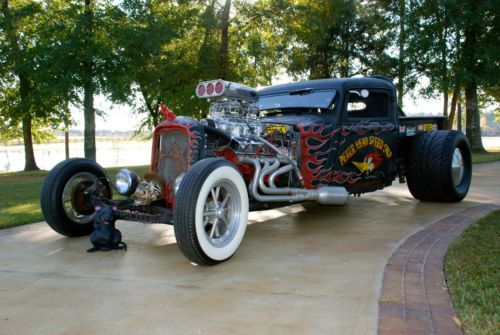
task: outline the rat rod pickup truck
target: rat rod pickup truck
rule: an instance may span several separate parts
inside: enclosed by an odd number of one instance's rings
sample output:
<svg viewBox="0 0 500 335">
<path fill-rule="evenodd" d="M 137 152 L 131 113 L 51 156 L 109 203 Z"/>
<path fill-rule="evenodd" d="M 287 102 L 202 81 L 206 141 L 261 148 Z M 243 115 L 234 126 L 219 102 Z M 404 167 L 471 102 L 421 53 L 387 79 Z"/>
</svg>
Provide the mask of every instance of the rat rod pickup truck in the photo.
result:
<svg viewBox="0 0 500 335">
<path fill-rule="evenodd" d="M 407 117 L 397 105 L 394 84 L 384 76 L 360 78 L 314 80 L 269 87 L 258 90 L 231 82 L 216 80 L 199 83 L 196 88 L 196 97 L 210 100 L 209 118 L 198 121 L 188 117 L 176 116 L 162 104 L 164 118 L 154 131 L 150 172 L 142 180 L 132 171 L 125 169 L 118 172 L 115 184 L 95 161 L 79 158 L 62 161 L 49 172 L 41 192 L 41 205 L 46 221 L 56 232 L 68 236 L 80 236 L 92 233 L 96 206 L 112 206 L 117 219 L 148 223 L 173 224 L 178 247 L 189 260 L 200 265 L 213 265 L 228 260 L 238 249 L 246 229 L 248 212 L 307 201 L 314 201 L 326 205 L 344 205 L 349 194 L 358 195 L 387 187 L 398 177 L 400 183 L 407 181 L 411 195 L 422 201 L 456 202 L 463 199 L 468 192 L 472 174 L 470 145 L 463 133 L 443 129 L 444 117 Z M 112 188 L 127 199 L 112 200 Z"/>
</svg>

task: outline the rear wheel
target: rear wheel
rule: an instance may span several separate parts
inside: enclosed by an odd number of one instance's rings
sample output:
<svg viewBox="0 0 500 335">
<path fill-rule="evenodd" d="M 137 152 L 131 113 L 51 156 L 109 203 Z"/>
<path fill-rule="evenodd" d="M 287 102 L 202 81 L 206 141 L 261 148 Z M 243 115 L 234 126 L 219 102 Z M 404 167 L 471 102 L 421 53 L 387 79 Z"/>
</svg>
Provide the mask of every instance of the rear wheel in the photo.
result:
<svg viewBox="0 0 500 335">
<path fill-rule="evenodd" d="M 469 144 L 466 138 L 461 132 L 453 131 L 434 131 L 436 132 L 423 133 L 419 134 L 415 137 L 410 149 L 407 160 L 407 179 L 410 192 L 417 199 L 425 201 L 452 202 L 461 201 L 467 194 L 471 183 L 472 171 L 471 152 Z"/>
<path fill-rule="evenodd" d="M 67 236 L 81 236 L 90 234 L 93 230 L 94 207 L 90 200 L 89 192 L 93 192 L 102 197 L 111 198 L 111 187 L 102 168 L 95 162 L 91 160 L 78 158 L 63 161 L 54 167 L 47 176 L 42 187 L 40 200 L 43 214 L 47 222 L 52 229 L 61 234 Z"/>
<path fill-rule="evenodd" d="M 243 238 L 246 229 L 248 212 L 248 197 L 245 183 L 239 171 L 230 163 L 223 159 L 208 158 L 200 161 L 193 165 L 183 178 L 176 195 L 173 215 L 174 221 L 174 229 L 178 247 L 189 260 L 200 265 L 215 265 L 232 257 L 237 250 Z"/>
</svg>

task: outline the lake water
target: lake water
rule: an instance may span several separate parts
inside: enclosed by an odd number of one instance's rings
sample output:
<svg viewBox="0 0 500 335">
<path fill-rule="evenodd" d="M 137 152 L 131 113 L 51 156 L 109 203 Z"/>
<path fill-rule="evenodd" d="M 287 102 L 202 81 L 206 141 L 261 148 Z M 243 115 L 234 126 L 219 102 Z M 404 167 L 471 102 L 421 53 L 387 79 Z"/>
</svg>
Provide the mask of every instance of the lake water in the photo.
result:
<svg viewBox="0 0 500 335">
<path fill-rule="evenodd" d="M 104 140 L 98 138 L 97 147 L 97 162 L 105 167 L 124 166 L 146 165 L 150 164 L 151 158 L 151 141 L 131 141 L 126 139 L 114 138 Z M 52 143 L 46 144 L 34 145 L 35 157 L 38 167 L 44 170 L 49 170 L 61 161 L 65 159 L 64 143 Z M 11 145 L 7 146 L 0 146 L 0 172 L 7 172 L 20 171 L 24 169 L 24 147 L 21 145 Z M 487 150 L 495 149 L 500 151 L 500 137 L 483 137 L 483 144 Z M 83 157 L 83 141 L 70 142 L 70 157 Z"/>
<path fill-rule="evenodd" d="M 151 156 L 151 141 L 132 141 L 125 139 L 113 138 L 108 140 L 98 140 L 97 145 L 97 162 L 104 167 L 146 165 L 150 164 Z M 64 143 L 53 143 L 49 144 L 44 144 L 34 145 L 34 152 L 36 161 L 39 168 L 45 170 L 49 170 L 61 161 L 65 159 L 65 154 Z M 0 172 L 10 172 L 23 170 L 25 162 L 24 155 L 24 147 L 21 145 L 12 145 L 10 146 L 0 146 Z M 78 141 L 70 143 L 70 157 L 84 157 L 83 141 Z"/>
</svg>

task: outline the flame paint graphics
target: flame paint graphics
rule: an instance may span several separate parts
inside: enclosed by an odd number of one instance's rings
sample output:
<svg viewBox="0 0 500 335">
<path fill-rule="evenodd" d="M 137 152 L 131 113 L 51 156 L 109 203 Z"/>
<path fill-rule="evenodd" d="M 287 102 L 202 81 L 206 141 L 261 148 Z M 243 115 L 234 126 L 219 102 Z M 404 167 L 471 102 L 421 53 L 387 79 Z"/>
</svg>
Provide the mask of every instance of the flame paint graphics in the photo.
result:
<svg viewBox="0 0 500 335">
<path fill-rule="evenodd" d="M 177 117 L 174 122 L 176 124 L 181 126 L 186 129 L 187 134 L 188 138 L 188 147 L 189 151 L 188 155 L 189 159 L 189 165 L 192 165 L 197 162 L 200 158 L 200 152 L 202 137 L 202 129 L 200 125 L 192 122 L 197 122 L 189 118 Z"/>
<path fill-rule="evenodd" d="M 369 132 L 376 135 L 385 132 L 390 132 L 396 129 L 396 125 L 390 122 L 383 124 L 376 122 L 362 121 L 359 123 L 357 123 L 350 126 L 342 126 L 341 131 L 342 136 L 347 136 L 353 133 L 360 135 L 364 135 Z"/>
<path fill-rule="evenodd" d="M 353 184 L 357 182 L 361 179 L 362 179 L 362 175 L 360 173 L 350 172 L 340 170 L 338 171 L 334 171 L 332 181 L 334 183 L 343 184 L 347 183 L 349 184 Z"/>
<path fill-rule="evenodd" d="M 329 184 L 333 176 L 333 169 L 335 161 L 336 149 L 336 141 L 333 139 L 340 129 L 334 129 L 333 124 L 320 122 L 313 122 L 308 124 L 299 124 L 298 128 L 300 132 L 301 144 L 301 150 L 300 169 L 303 176 L 306 188 L 315 188 Z"/>
<path fill-rule="evenodd" d="M 158 134 L 172 132 L 180 132 L 186 135 L 186 142 L 172 143 L 169 146 L 160 148 L 160 152 L 157 153 L 157 161 L 156 165 L 159 169 L 159 162 L 164 161 L 167 159 L 171 161 L 174 166 L 170 165 L 170 169 L 158 171 L 166 180 L 163 192 L 163 196 L 167 203 L 167 207 L 174 207 L 174 186 L 175 180 L 179 175 L 188 170 L 188 168 L 200 159 L 200 149 L 202 144 L 203 132 L 201 126 L 191 119 L 186 117 L 178 117 L 174 120 L 166 120 L 160 125 L 161 129 Z M 172 169 L 175 165 L 175 171 Z"/>
</svg>

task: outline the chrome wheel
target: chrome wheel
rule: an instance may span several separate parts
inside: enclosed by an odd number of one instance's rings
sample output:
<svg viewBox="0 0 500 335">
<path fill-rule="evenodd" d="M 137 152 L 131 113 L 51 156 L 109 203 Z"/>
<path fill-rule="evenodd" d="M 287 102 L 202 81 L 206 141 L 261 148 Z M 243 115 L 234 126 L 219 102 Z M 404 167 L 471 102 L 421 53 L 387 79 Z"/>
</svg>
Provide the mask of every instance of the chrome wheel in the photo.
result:
<svg viewBox="0 0 500 335">
<path fill-rule="evenodd" d="M 457 186 L 462 182 L 464 174 L 465 169 L 464 164 L 464 162 L 461 150 L 459 148 L 455 148 L 453 155 L 452 162 L 452 177 L 454 185 Z"/>
<path fill-rule="evenodd" d="M 81 172 L 71 177 L 65 185 L 62 194 L 62 202 L 64 211 L 69 219 L 78 224 L 85 224 L 91 222 L 94 216 L 94 208 L 87 201 L 86 190 L 93 185 L 94 185 L 99 181 L 97 176 L 88 172 Z"/>
<path fill-rule="evenodd" d="M 194 263 L 201 265 L 214 265 L 229 259 L 235 254 L 240 245 L 246 230 L 248 213 L 248 194 L 245 182 L 240 172 L 230 163 L 223 159 L 217 158 L 208 158 L 196 162 L 186 173 L 181 182 L 175 198 L 175 203 L 173 211 L 174 231 L 178 246 L 185 256 Z"/>
<path fill-rule="evenodd" d="M 215 247 L 223 247 L 233 240 L 234 236 L 241 221 L 241 202 L 242 200 L 236 187 L 233 183 L 221 181 L 211 188 L 206 198 L 203 211 L 203 224 L 208 241 Z"/>
</svg>

